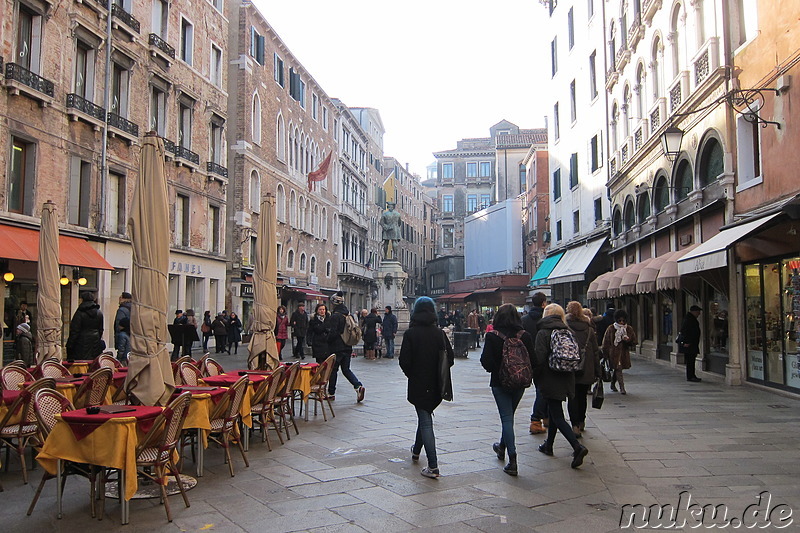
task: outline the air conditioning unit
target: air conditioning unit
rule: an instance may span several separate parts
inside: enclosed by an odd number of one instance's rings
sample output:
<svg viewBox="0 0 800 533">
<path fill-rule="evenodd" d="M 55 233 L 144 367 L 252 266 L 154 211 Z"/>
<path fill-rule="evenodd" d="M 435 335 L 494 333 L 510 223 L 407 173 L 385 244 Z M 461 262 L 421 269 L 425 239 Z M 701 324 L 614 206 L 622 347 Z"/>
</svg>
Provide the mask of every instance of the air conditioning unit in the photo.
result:
<svg viewBox="0 0 800 533">
<path fill-rule="evenodd" d="M 544 243 L 549 243 L 551 240 L 551 232 L 547 231 L 546 231 L 542 233 L 542 239 Z"/>
</svg>

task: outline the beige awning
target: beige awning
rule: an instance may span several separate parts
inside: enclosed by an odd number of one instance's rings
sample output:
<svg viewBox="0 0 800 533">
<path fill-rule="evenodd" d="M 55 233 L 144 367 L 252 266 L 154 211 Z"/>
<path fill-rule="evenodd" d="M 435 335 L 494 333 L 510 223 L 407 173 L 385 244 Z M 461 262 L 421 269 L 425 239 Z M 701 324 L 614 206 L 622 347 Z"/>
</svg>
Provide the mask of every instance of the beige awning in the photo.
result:
<svg viewBox="0 0 800 533">
<path fill-rule="evenodd" d="M 624 274 L 619 289 L 619 296 L 636 294 L 636 285 L 641 272 L 653 259 L 646 259 L 639 262 L 628 266 L 627 270 Z"/>
<path fill-rule="evenodd" d="M 607 289 L 611 276 L 614 272 L 607 272 L 600 275 L 591 282 L 587 291 L 587 299 L 593 300 L 596 299 L 605 299 Z"/>
<path fill-rule="evenodd" d="M 609 285 L 607 289 L 607 298 L 614 298 L 620 296 L 620 287 L 622 283 L 624 275 L 629 270 L 630 266 L 626 266 L 617 269 L 612 272 L 612 276 Z"/>
<path fill-rule="evenodd" d="M 659 271 L 656 281 L 657 290 L 673 290 L 681 288 L 680 277 L 678 266 L 678 261 L 685 255 L 698 246 L 696 243 L 681 250 L 675 251 L 664 263 Z"/>
<path fill-rule="evenodd" d="M 636 282 L 636 293 L 642 294 L 645 293 L 655 293 L 657 289 L 656 284 L 656 280 L 659 274 L 660 269 L 666 261 L 670 259 L 675 252 L 668 252 L 652 259 L 647 265 L 643 267 Z"/>
</svg>

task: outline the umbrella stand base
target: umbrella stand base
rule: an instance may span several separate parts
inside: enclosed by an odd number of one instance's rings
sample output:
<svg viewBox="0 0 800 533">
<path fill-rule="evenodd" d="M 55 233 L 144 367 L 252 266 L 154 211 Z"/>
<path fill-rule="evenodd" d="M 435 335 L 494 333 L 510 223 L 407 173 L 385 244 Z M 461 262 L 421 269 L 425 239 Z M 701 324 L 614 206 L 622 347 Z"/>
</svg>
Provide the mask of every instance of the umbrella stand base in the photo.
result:
<svg viewBox="0 0 800 533">
<path fill-rule="evenodd" d="M 153 480 L 145 479 L 139 482 L 137 491 L 131 499 L 145 499 L 160 498 L 161 494 L 159 486 Z M 105 492 L 105 497 L 114 499 L 118 497 L 118 483 L 114 481 L 106 483 Z M 197 485 L 197 479 L 191 476 L 180 474 L 181 480 L 186 491 L 190 490 Z M 180 491 L 174 477 L 170 476 L 167 486 L 167 495 L 170 496 L 180 494 Z"/>
</svg>

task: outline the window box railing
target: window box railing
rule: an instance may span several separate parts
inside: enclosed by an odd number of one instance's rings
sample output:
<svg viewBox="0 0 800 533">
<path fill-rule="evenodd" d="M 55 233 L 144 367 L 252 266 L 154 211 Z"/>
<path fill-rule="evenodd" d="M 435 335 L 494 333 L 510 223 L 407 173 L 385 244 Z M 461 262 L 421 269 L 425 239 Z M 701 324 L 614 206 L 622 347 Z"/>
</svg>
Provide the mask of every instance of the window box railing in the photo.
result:
<svg viewBox="0 0 800 533">
<path fill-rule="evenodd" d="M 620 152 L 620 156 L 622 166 L 623 165 L 627 163 L 629 156 L 629 147 L 627 142 L 621 147 Z"/>
<path fill-rule="evenodd" d="M 16 85 L 20 88 L 29 88 L 51 99 L 54 98 L 54 83 L 46 79 L 15 63 L 7 63 L 5 66 L 5 79 L 12 85 Z"/>
<path fill-rule="evenodd" d="M 187 148 L 182 146 L 176 146 L 176 152 L 175 154 L 176 158 L 179 158 L 194 164 L 195 165 L 199 165 L 199 155 Z"/>
<path fill-rule="evenodd" d="M 112 6 L 112 17 L 118 19 L 131 29 L 136 33 L 140 33 L 140 25 L 139 21 L 118 4 L 114 3 Z"/>
<path fill-rule="evenodd" d="M 652 107 L 651 107 L 648 115 L 650 127 L 650 134 L 654 135 L 657 130 L 665 123 L 667 114 L 666 111 L 666 98 L 660 96 Z"/>
<path fill-rule="evenodd" d="M 174 60 L 175 58 L 175 48 L 168 44 L 163 38 L 158 35 L 154 33 L 150 33 L 148 39 L 149 45 L 170 58 Z"/>
<path fill-rule="evenodd" d="M 633 141 L 634 151 L 640 150 L 643 144 L 644 139 L 643 132 L 643 127 L 639 127 L 635 132 L 633 137 Z"/>
<path fill-rule="evenodd" d="M 692 61 L 694 77 L 694 83 L 695 87 L 701 85 L 711 74 L 719 68 L 719 41 L 717 37 L 713 37 L 706 42 Z"/>
<path fill-rule="evenodd" d="M 689 75 L 688 71 L 681 71 L 671 85 L 669 89 L 670 113 L 675 113 L 682 104 L 689 96 Z"/>
<path fill-rule="evenodd" d="M 206 171 L 212 178 L 211 174 L 227 179 L 228 175 L 227 168 L 215 162 L 210 161 L 206 163 Z"/>
<path fill-rule="evenodd" d="M 66 95 L 66 104 L 67 110 L 76 110 L 93 119 L 92 123 L 96 125 L 101 124 L 105 121 L 106 115 L 105 109 L 97 105 L 75 93 L 70 93 Z"/>
</svg>

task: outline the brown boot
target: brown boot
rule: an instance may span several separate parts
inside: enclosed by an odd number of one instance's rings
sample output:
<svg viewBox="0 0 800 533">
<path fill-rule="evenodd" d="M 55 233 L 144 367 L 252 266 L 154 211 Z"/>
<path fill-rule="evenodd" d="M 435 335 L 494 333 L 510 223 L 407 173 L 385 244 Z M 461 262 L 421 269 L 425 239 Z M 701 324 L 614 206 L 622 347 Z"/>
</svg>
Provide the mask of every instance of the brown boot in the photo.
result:
<svg viewBox="0 0 800 533">
<path fill-rule="evenodd" d="M 543 427 L 542 422 L 539 420 L 532 420 L 530 424 L 530 433 L 533 434 L 539 434 L 546 433 L 547 430 Z"/>
<path fill-rule="evenodd" d="M 619 386 L 620 393 L 623 395 L 626 395 L 626 391 L 624 382 L 623 373 L 620 369 L 618 372 L 617 370 L 617 379 Z"/>
</svg>

